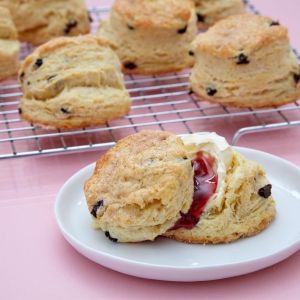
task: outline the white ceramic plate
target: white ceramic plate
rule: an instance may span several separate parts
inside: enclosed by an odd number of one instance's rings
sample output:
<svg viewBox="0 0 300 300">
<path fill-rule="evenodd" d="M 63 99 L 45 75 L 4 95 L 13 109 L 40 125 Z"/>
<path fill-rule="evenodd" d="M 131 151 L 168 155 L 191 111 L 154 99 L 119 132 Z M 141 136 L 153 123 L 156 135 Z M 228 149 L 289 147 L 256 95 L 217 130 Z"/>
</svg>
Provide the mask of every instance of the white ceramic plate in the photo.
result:
<svg viewBox="0 0 300 300">
<path fill-rule="evenodd" d="M 88 212 L 83 191 L 83 183 L 92 173 L 95 165 L 90 165 L 82 169 L 68 180 L 61 189 L 58 194 L 55 207 L 56 220 L 63 235 L 76 250 L 93 261 L 114 270 L 131 275 L 151 279 L 175 281 L 199 281 L 220 279 L 249 273 L 272 265 L 286 258 L 300 249 L 300 169 L 296 166 L 275 156 L 259 151 L 243 148 L 235 148 L 250 159 L 255 160 L 264 166 L 268 176 L 273 185 L 273 194 L 277 202 L 278 215 L 273 223 L 261 233 L 253 237 L 240 240 L 231 244 L 219 245 L 189 245 L 164 238 L 160 238 L 154 242 L 127 244 L 114 243 L 108 240 L 101 231 L 94 230 L 91 226 L 91 217 Z"/>
</svg>

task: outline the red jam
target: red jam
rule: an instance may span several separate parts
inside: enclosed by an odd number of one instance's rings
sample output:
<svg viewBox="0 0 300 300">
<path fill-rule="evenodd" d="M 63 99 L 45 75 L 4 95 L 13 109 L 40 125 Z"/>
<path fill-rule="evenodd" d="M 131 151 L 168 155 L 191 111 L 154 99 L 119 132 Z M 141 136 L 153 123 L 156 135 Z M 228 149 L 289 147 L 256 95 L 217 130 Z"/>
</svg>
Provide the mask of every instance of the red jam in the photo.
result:
<svg viewBox="0 0 300 300">
<path fill-rule="evenodd" d="M 201 151 L 196 154 L 196 158 L 192 162 L 193 167 L 194 171 L 194 192 L 192 204 L 189 210 L 186 214 L 181 213 L 181 217 L 170 230 L 175 230 L 180 228 L 191 229 L 197 224 L 203 211 L 206 204 L 211 196 L 216 192 L 218 181 L 218 177 L 213 168 L 214 164 L 214 158 L 205 154 Z"/>
</svg>

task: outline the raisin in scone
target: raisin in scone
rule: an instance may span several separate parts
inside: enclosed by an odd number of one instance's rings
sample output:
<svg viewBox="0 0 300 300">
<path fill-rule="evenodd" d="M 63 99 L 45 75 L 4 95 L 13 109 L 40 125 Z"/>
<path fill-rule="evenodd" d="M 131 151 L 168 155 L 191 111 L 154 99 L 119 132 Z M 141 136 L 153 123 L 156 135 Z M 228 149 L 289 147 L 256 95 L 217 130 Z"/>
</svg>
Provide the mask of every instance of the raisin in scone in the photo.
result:
<svg viewBox="0 0 300 300">
<path fill-rule="evenodd" d="M 101 22 L 98 34 L 108 39 L 117 45 L 117 52 L 123 64 L 123 69 L 125 73 L 140 74 L 156 74 L 180 70 L 193 65 L 193 56 L 189 55 L 190 44 L 197 34 L 196 14 L 193 1 L 171 0 L 116 0 L 113 6 L 108 20 Z"/>
<path fill-rule="evenodd" d="M 254 235 L 265 229 L 274 218 L 276 213 L 275 203 L 271 194 L 271 190 L 272 186 L 268 180 L 262 167 L 257 163 L 247 159 L 228 145 L 225 139 L 213 133 L 196 134 L 182 136 L 182 140 L 188 153 L 187 155 L 192 161 L 194 169 L 194 191 L 193 202 L 188 214 L 182 214 L 182 216 L 173 227 L 165 233 L 165 236 L 189 243 L 226 243 L 231 242 L 240 238 Z"/>
<path fill-rule="evenodd" d="M 98 160 L 94 173 L 86 182 L 84 189 L 89 210 L 93 219 L 94 227 L 102 229 L 107 237 L 113 241 L 124 242 L 134 242 L 152 240 L 166 232 L 180 217 L 180 213 L 187 213 L 192 201 L 193 187 L 193 171 L 191 162 L 186 156 L 184 145 L 180 138 L 171 133 L 155 131 L 144 131 L 127 137 L 118 142 L 116 146 L 110 150 Z"/>
<path fill-rule="evenodd" d="M 38 125 L 51 128 L 75 128 L 98 125 L 127 114 L 130 108 L 131 101 L 128 93 L 124 86 L 123 78 L 120 61 L 108 42 L 100 38 L 89 36 L 81 36 L 79 37 L 63 37 L 57 38 L 41 46 L 25 59 L 19 72 L 19 78 L 23 94 L 20 104 L 20 112 L 23 119 Z"/>
<path fill-rule="evenodd" d="M 89 33 L 90 27 L 88 13 L 83 0 L 70 0 L 66 1 L 62 0 L 22 0 L 0 0 L 0 6 L 3 6 L 9 9 L 12 15 L 18 31 L 20 40 L 26 42 L 32 43 L 34 45 L 39 45 L 55 37 L 62 36 L 72 36 Z"/>
<path fill-rule="evenodd" d="M 19 66 L 19 55 L 20 45 L 17 39 L 18 38 L 16 29 L 9 11 L 5 8 L 0 7 L 0 80 L 4 80 L 11 76 L 16 74 Z"/>
<path fill-rule="evenodd" d="M 287 28 L 266 17 L 246 14 L 230 17 L 217 23 L 205 33 L 199 34 L 192 46 L 196 61 L 191 73 L 190 80 L 191 89 L 203 99 L 227 105 L 242 107 L 268 107 L 280 105 L 296 100 L 300 94 L 300 75 L 298 61 L 290 46 Z"/>
<path fill-rule="evenodd" d="M 220 20 L 225 18 L 229 16 L 245 13 L 245 6 L 243 0 L 194 0 L 196 7 L 197 17 L 198 23 L 200 28 L 205 28 L 209 27 L 213 25 Z"/>
</svg>

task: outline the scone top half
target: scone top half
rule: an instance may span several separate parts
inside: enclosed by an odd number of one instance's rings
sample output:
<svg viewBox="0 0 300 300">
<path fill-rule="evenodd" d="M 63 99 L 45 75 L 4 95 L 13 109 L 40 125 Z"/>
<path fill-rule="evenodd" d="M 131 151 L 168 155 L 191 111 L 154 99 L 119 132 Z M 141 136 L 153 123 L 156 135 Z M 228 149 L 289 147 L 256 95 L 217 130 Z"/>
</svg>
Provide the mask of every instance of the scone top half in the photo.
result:
<svg viewBox="0 0 300 300">
<path fill-rule="evenodd" d="M 93 175 L 87 181 L 84 188 L 89 210 L 93 217 L 95 227 L 103 230 L 107 236 L 120 242 L 135 242 L 147 240 L 153 240 L 164 233 L 176 223 L 182 213 L 186 213 L 191 205 L 193 192 L 193 169 L 190 161 L 187 157 L 184 146 L 180 138 L 171 133 L 154 131 L 143 131 L 123 139 L 103 156 L 98 161 Z"/>
<path fill-rule="evenodd" d="M 77 86 L 95 87 L 106 86 L 112 86 L 118 88 L 124 88 L 122 77 L 117 75 L 120 70 L 120 63 L 111 48 L 113 47 L 111 43 L 104 39 L 89 35 L 73 38 L 63 37 L 57 38 L 37 48 L 31 55 L 27 56 L 23 63 L 19 72 L 19 76 L 23 92 L 25 97 L 40 100 L 45 100 L 56 96 L 65 89 L 70 89 Z"/>
<path fill-rule="evenodd" d="M 131 101 L 128 93 L 124 85 L 120 62 L 110 43 L 101 38 L 87 35 L 87 36 L 57 38 L 39 47 L 25 59 L 19 73 L 19 77 L 23 93 L 20 104 L 20 111 L 24 119 L 44 127 L 59 128 L 77 128 L 98 125 L 127 114 L 130 108 Z"/>
<path fill-rule="evenodd" d="M 287 28 L 267 17 L 243 14 L 229 17 L 217 23 L 206 32 L 198 35 L 192 45 L 192 49 L 195 54 L 195 64 L 190 77 L 192 90 L 203 98 L 219 103 L 241 107 L 263 107 L 283 104 L 295 100 L 299 95 L 299 67 L 297 59 L 290 46 Z"/>
<path fill-rule="evenodd" d="M 193 62 L 193 57 L 189 56 L 189 47 L 197 32 L 196 17 L 194 4 L 192 1 L 172 0 L 117 0 L 112 7 L 109 19 L 101 22 L 98 34 L 114 42 L 117 46 L 117 52 L 123 64 L 123 71 L 127 73 L 138 74 L 158 74 L 182 69 L 191 66 Z"/>
<path fill-rule="evenodd" d="M 171 29 L 178 30 L 186 26 L 192 16 L 194 6 L 191 0 L 186 1 L 170 0 L 165 1 L 159 0 L 116 0 L 113 6 L 112 11 L 113 16 L 121 18 L 123 22 L 135 29 L 157 29 L 161 30 L 166 29 Z"/>
<path fill-rule="evenodd" d="M 255 52 L 260 50 L 264 47 L 275 43 L 288 42 L 288 31 L 286 27 L 282 26 L 270 18 L 261 16 L 246 14 L 248 15 L 242 15 L 232 16 L 227 18 L 219 22 L 208 30 L 206 33 L 199 34 L 193 45 L 195 50 L 204 53 L 209 53 L 215 57 L 226 58 L 234 58 L 243 51 L 245 55 L 255 54 Z"/>
</svg>

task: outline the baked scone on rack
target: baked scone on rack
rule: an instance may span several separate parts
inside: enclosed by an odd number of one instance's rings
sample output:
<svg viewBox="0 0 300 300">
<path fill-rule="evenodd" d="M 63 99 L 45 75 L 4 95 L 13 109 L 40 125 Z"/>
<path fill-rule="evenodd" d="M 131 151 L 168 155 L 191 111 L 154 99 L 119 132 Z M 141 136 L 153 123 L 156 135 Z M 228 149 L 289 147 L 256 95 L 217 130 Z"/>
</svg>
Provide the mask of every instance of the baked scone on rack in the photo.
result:
<svg viewBox="0 0 300 300">
<path fill-rule="evenodd" d="M 62 36 L 74 36 L 88 33 L 90 30 L 90 25 L 88 13 L 85 4 L 83 0 L 70 0 L 66 1 L 62 0 L 25 0 L 21 1 L 17 0 L 0 0 L 0 5 L 9 9 L 12 15 L 18 31 L 20 40 L 24 42 L 28 42 L 34 45 L 40 45 L 55 37 Z"/>
<path fill-rule="evenodd" d="M 19 65 L 19 57 L 20 45 L 19 43 L 16 29 L 9 11 L 5 8 L 0 7 L 0 80 L 3 80 L 17 74 L 18 69 Z"/>
<path fill-rule="evenodd" d="M 243 0 L 194 0 L 196 6 L 197 18 L 199 27 L 204 29 L 209 27 L 213 25 L 219 21 L 229 16 L 245 13 L 245 6 Z"/>
<path fill-rule="evenodd" d="M 76 128 L 99 125 L 127 114 L 130 109 L 131 99 L 124 85 L 120 61 L 108 42 L 100 38 L 87 35 L 76 37 L 62 37 L 54 39 L 39 47 L 24 60 L 19 72 L 19 79 L 23 93 L 20 103 L 19 111 L 23 119 L 46 128 Z"/>
<path fill-rule="evenodd" d="M 93 174 L 86 182 L 84 188 L 88 208 L 93 220 L 94 228 L 102 230 L 109 239 L 115 242 L 134 242 L 152 240 L 161 235 L 189 243 L 227 243 L 243 237 L 254 235 L 263 230 L 274 218 L 276 213 L 275 204 L 271 194 L 271 186 L 261 166 L 255 162 L 248 160 L 230 147 L 224 138 L 214 133 L 198 133 L 186 135 L 179 137 L 171 133 L 156 131 L 142 131 L 120 141 L 110 150 L 99 159 Z"/>
<path fill-rule="evenodd" d="M 193 56 L 189 54 L 190 44 L 197 34 L 196 14 L 193 1 L 171 0 L 116 0 L 112 7 L 110 15 L 108 19 L 100 23 L 98 34 L 108 39 L 117 45 L 117 52 L 123 64 L 123 71 L 127 73 L 138 74 L 156 74 L 170 72 L 180 70 L 189 67 L 193 64 Z"/>
<path fill-rule="evenodd" d="M 300 95 L 300 73 L 298 60 L 290 45 L 287 28 L 267 17 L 245 14 L 229 17 L 219 22 L 204 33 L 198 35 L 192 45 L 192 50 L 195 55 L 195 64 L 190 75 L 190 84 L 192 92 L 196 93 L 200 98 L 230 106 L 256 108 L 282 105 L 298 99 Z"/>
</svg>

